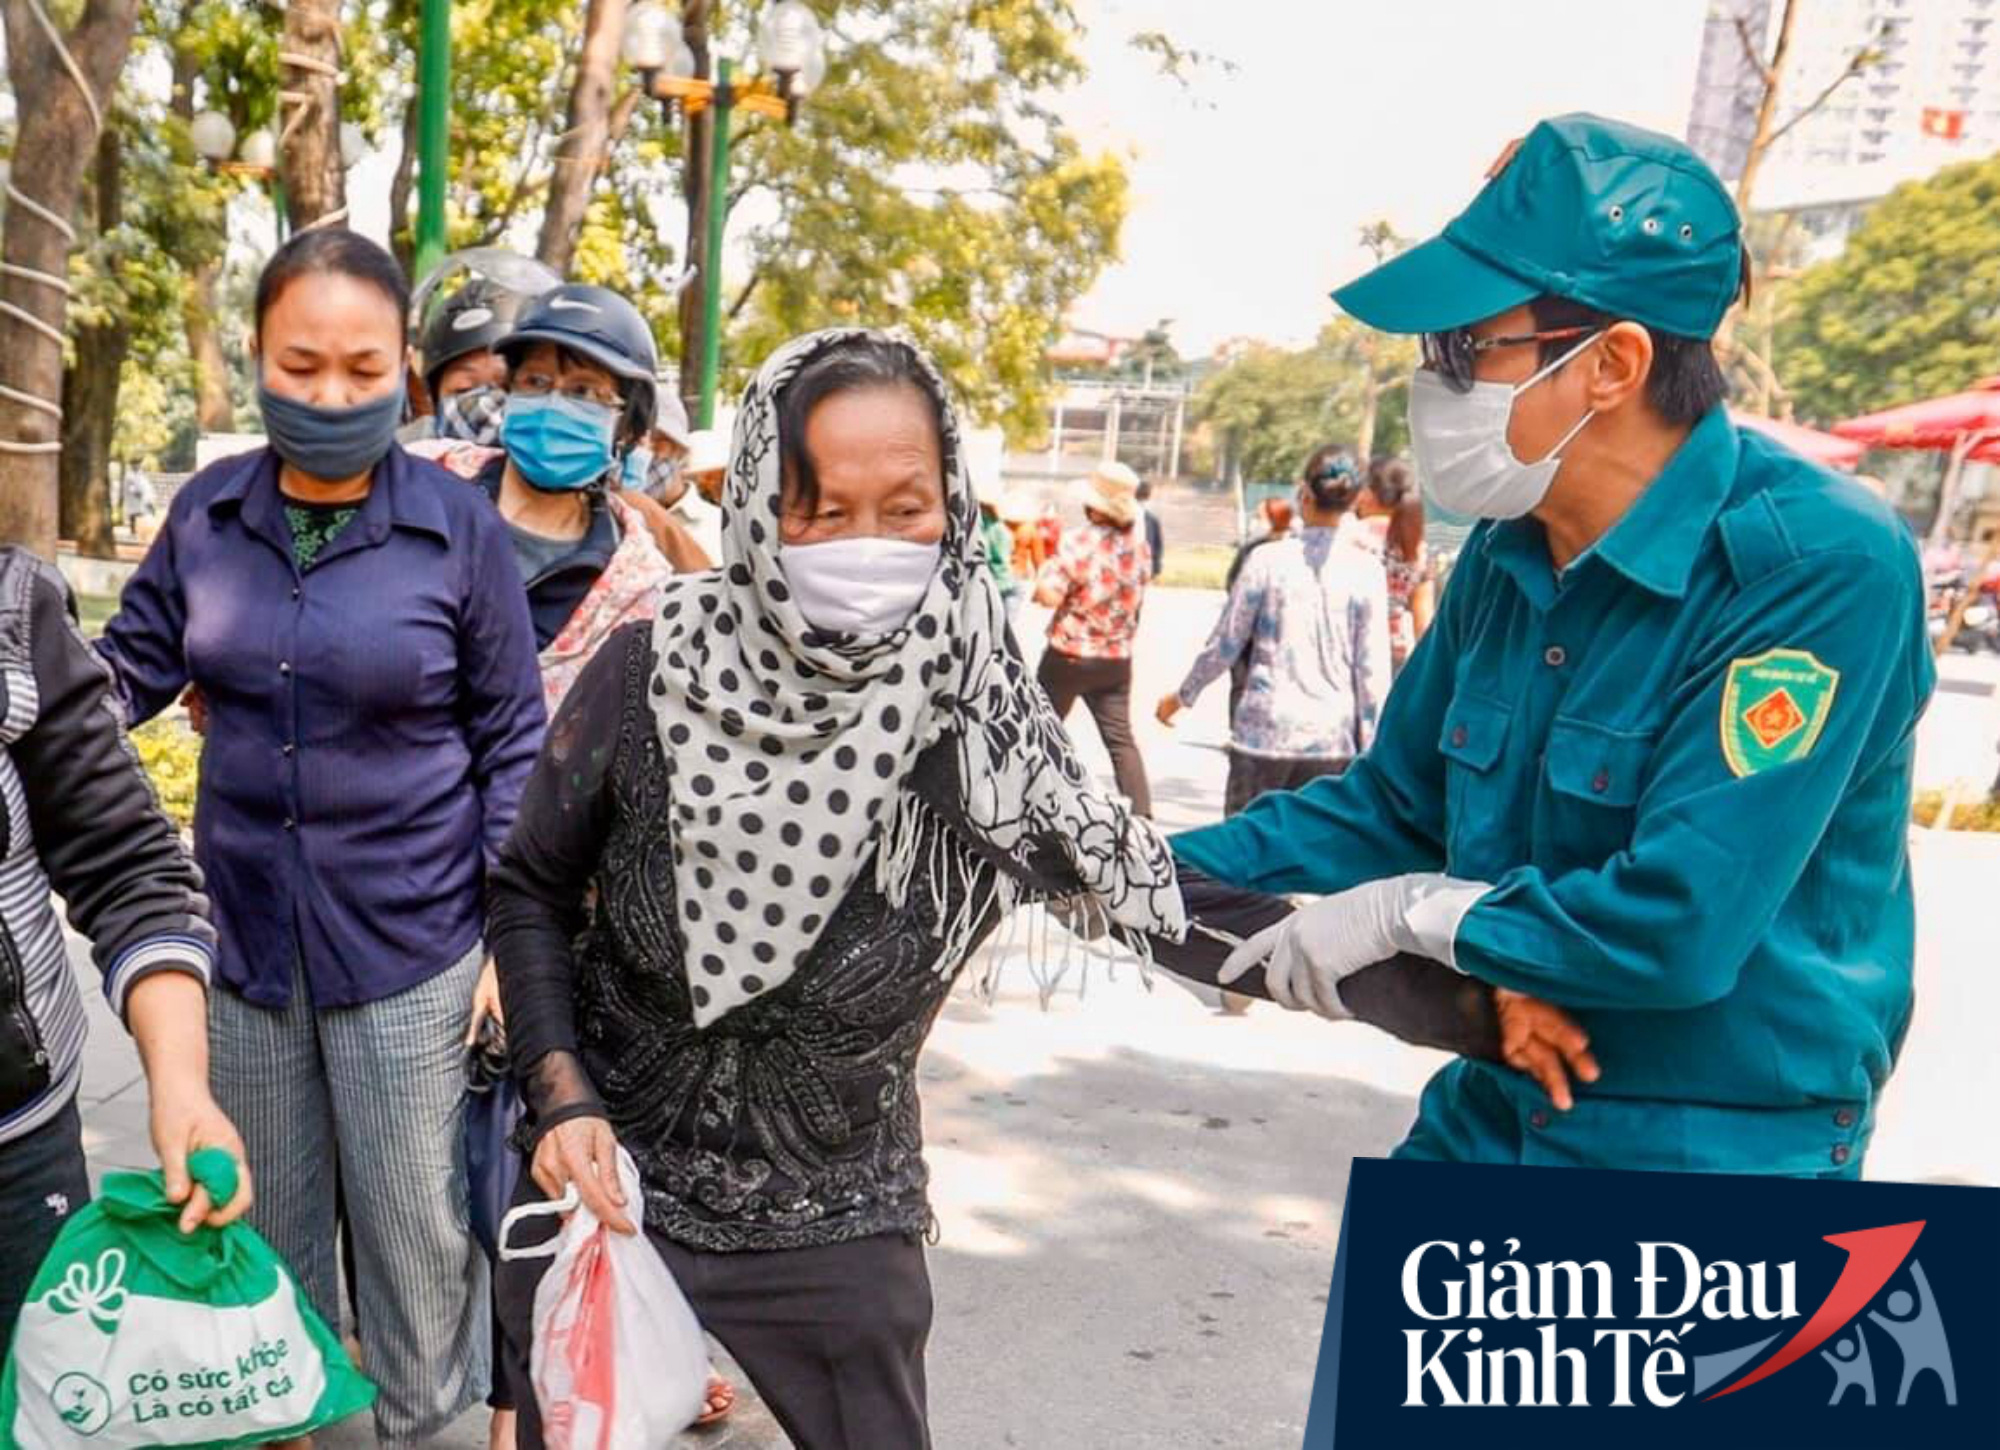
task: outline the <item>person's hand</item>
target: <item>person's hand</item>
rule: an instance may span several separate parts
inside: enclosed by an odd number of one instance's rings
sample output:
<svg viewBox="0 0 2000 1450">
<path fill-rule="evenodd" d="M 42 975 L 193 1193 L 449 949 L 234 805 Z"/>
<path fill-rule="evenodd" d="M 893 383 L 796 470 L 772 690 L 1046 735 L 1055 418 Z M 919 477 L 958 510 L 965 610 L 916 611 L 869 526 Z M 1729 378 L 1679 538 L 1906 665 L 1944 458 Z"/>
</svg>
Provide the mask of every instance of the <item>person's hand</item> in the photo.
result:
<svg viewBox="0 0 2000 1450">
<path fill-rule="evenodd" d="M 1566 1011 L 1534 997 L 1495 987 L 1492 992 L 1500 1027 L 1502 1056 L 1509 1065 L 1538 1081 L 1559 1111 L 1569 1112 L 1574 1102 L 1569 1080 L 1572 1075 L 1584 1083 L 1594 1083 L 1600 1076 L 1599 1066 L 1589 1051 L 1589 1037 Z"/>
<path fill-rule="evenodd" d="M 1404 877 L 1375 881 L 1310 903 L 1254 935 L 1232 951 L 1217 975 L 1218 985 L 1227 986 L 1257 964 L 1264 966 L 1266 986 L 1273 1001 L 1290 1010 L 1310 1010 L 1335 1021 L 1353 1016 L 1338 996 L 1338 984 L 1350 974 L 1393 956 L 1401 948 L 1396 923 L 1402 909 Z"/>
<path fill-rule="evenodd" d="M 208 711 L 205 698 L 198 686 L 190 685 L 185 689 L 181 698 L 181 703 L 186 711 L 190 730 L 198 736 L 205 736 L 208 728 Z"/>
<path fill-rule="evenodd" d="M 497 1027 L 504 1029 L 504 1017 L 497 980 L 497 966 L 494 958 L 489 955 L 485 960 L 480 971 L 472 998 L 464 1046 L 469 1049 L 478 1044 L 482 1025 L 490 1018 Z"/>
<path fill-rule="evenodd" d="M 1218 975 L 1218 985 L 1228 986 L 1252 967 L 1262 964 L 1271 999 L 1290 1010 L 1311 1010 L 1336 1021 L 1353 1016 L 1339 996 L 1339 983 L 1355 972 L 1406 951 L 1450 964 L 1459 919 L 1489 888 L 1482 883 L 1462 881 L 1434 873 L 1413 873 L 1372 881 L 1309 904 L 1246 940 L 1229 955 Z"/>
<path fill-rule="evenodd" d="M 637 1231 L 624 1210 L 626 1199 L 617 1173 L 617 1139 L 608 1121 L 599 1117 L 577 1117 L 561 1122 L 542 1136 L 532 1157 L 531 1174 L 536 1184 L 552 1199 L 563 1197 L 569 1185 L 575 1184 L 582 1203 L 602 1223 L 617 1233 L 630 1235 Z"/>
<path fill-rule="evenodd" d="M 1175 718 L 1183 707 L 1182 703 L 1177 692 L 1170 692 L 1161 697 L 1156 707 L 1155 714 L 1160 724 L 1171 727 Z"/>
<path fill-rule="evenodd" d="M 253 1187 L 243 1144 L 235 1126 L 216 1104 L 205 1082 L 190 1078 L 184 1081 L 154 1080 L 149 1087 L 151 1102 L 150 1127 L 154 1149 L 161 1163 L 165 1195 L 170 1203 L 183 1205 L 177 1226 L 184 1235 L 203 1223 L 218 1228 L 240 1219 L 254 1201 Z M 225 1206 L 214 1206 L 206 1188 L 193 1182 L 186 1163 L 190 1154 L 201 1147 L 223 1148 L 238 1164 L 238 1190 Z"/>
</svg>

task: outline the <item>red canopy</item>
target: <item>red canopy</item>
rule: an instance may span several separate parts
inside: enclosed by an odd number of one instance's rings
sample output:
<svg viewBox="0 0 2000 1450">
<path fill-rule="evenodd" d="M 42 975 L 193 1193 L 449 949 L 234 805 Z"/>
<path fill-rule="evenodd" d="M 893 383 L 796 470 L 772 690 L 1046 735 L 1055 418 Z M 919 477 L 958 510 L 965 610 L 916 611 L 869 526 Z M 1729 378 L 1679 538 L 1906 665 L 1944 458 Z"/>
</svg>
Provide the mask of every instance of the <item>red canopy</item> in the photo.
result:
<svg viewBox="0 0 2000 1450">
<path fill-rule="evenodd" d="M 1876 412 L 1834 424 L 1834 434 L 1875 447 L 1951 451 L 1968 435 L 1991 434 L 1993 442 L 2000 442 L 2000 375 L 1982 380 L 1967 391 Z M 1977 445 L 1973 456 L 1980 456 L 1985 445 Z"/>
<path fill-rule="evenodd" d="M 1831 467 L 1846 470 L 1853 469 L 1867 450 L 1866 444 L 1800 425 L 1730 409 L 1730 416 L 1738 426 L 1759 431 L 1805 457 Z"/>
<path fill-rule="evenodd" d="M 1965 461 L 2000 462 L 2000 374 L 1982 380 L 1966 391 L 1865 415 L 1834 424 L 1834 433 L 1876 447 L 1948 452 L 1949 456 L 1929 537 L 1934 545 L 1947 539 L 1957 516 L 1957 501 Z"/>
</svg>

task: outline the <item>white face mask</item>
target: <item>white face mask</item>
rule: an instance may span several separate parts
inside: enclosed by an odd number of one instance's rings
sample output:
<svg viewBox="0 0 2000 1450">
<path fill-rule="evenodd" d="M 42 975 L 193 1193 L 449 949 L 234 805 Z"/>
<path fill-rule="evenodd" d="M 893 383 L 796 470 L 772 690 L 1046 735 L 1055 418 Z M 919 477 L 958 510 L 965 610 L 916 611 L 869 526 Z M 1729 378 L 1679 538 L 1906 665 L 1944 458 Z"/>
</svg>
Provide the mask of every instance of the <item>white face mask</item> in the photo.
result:
<svg viewBox="0 0 2000 1450">
<path fill-rule="evenodd" d="M 1516 387 L 1497 382 L 1475 382 L 1468 393 L 1455 393 L 1437 372 L 1420 368 L 1412 379 L 1408 409 L 1412 449 L 1426 500 L 1459 514 L 1496 519 L 1518 518 L 1531 512 L 1545 497 L 1559 468 L 1561 452 L 1594 416 L 1592 409 L 1539 461 L 1527 464 L 1515 456 L 1507 439 L 1514 399 L 1562 367 L 1602 334 L 1593 334 Z"/>
<path fill-rule="evenodd" d="M 922 600 L 941 558 L 941 546 L 869 536 L 782 547 L 778 558 L 797 605 L 809 624 L 823 634 L 882 635 L 903 627 Z"/>
</svg>

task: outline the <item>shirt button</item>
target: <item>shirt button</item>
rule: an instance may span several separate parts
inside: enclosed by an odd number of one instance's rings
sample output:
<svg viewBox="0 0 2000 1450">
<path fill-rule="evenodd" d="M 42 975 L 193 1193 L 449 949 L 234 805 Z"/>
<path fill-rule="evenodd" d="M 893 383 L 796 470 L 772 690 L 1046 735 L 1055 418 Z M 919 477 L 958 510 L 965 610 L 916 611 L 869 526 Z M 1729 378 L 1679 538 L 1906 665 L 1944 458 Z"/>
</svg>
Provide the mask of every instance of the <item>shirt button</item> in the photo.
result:
<svg viewBox="0 0 2000 1450">
<path fill-rule="evenodd" d="M 278 668 L 281 675 L 289 676 L 292 668 L 289 661 L 281 661 Z"/>
<path fill-rule="evenodd" d="M 1837 1165 L 1845 1165 L 1851 1157 L 1851 1150 L 1848 1144 L 1836 1144 L 1831 1153 L 1831 1161 Z"/>
<path fill-rule="evenodd" d="M 1596 773 L 1591 782 L 1591 788 L 1594 793 L 1603 794 L 1607 792 L 1611 783 L 1611 779 L 1607 771 L 1601 770 Z"/>
<path fill-rule="evenodd" d="M 289 757 L 293 755 L 295 751 L 295 746 L 294 742 L 286 741 L 281 747 L 281 751 L 283 755 Z"/>
<path fill-rule="evenodd" d="M 1544 656 L 1545 663 L 1552 668 L 1561 668 L 1566 662 L 1566 652 L 1561 645 L 1551 645 L 1546 650 Z"/>
<path fill-rule="evenodd" d="M 291 599 L 295 601 L 301 598 L 302 592 L 301 588 L 296 585 L 292 587 L 290 594 Z"/>
<path fill-rule="evenodd" d="M 1538 1130 L 1547 1128 L 1550 1120 L 1547 1112 L 1542 1109 L 1536 1109 L 1531 1112 L 1529 1120 L 1531 1127 Z"/>
<path fill-rule="evenodd" d="M 1856 1120 L 1856 1115 L 1852 1109 L 1843 1107 L 1835 1112 L 1834 1122 L 1837 1127 L 1844 1129 L 1853 1126 Z"/>
<path fill-rule="evenodd" d="M 296 827 L 295 819 L 287 817 L 283 823 L 283 829 L 288 832 L 295 831 Z"/>
<path fill-rule="evenodd" d="M 1469 736 L 1466 728 L 1461 725 L 1453 729 L 1450 739 L 1454 747 L 1464 747 L 1467 743 Z"/>
</svg>

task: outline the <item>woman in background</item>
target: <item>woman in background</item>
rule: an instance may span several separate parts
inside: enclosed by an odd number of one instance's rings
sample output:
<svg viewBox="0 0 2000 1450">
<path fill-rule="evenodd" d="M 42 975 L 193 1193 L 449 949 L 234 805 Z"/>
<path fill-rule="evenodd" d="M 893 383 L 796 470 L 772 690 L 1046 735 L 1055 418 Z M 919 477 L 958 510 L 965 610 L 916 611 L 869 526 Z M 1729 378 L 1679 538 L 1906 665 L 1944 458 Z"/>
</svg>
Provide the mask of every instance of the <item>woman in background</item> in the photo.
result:
<svg viewBox="0 0 2000 1450">
<path fill-rule="evenodd" d="M 1400 459 L 1380 456 L 1369 463 L 1367 484 L 1357 512 L 1370 524 L 1386 570 L 1389 596 L 1389 631 L 1393 668 L 1399 671 L 1429 626 L 1435 610 L 1435 590 L 1425 546 L 1424 511 L 1410 464 Z"/>
</svg>

